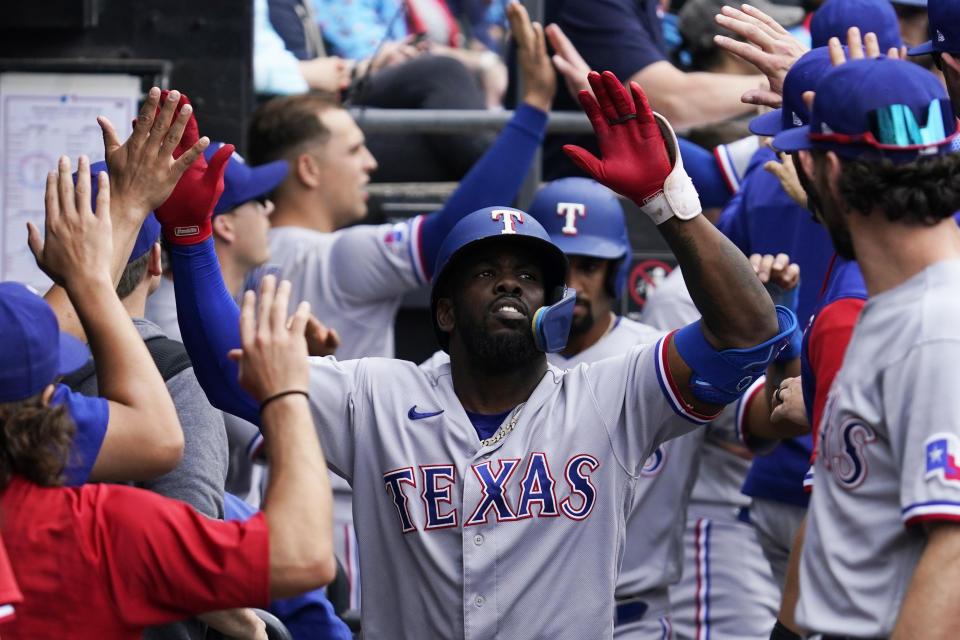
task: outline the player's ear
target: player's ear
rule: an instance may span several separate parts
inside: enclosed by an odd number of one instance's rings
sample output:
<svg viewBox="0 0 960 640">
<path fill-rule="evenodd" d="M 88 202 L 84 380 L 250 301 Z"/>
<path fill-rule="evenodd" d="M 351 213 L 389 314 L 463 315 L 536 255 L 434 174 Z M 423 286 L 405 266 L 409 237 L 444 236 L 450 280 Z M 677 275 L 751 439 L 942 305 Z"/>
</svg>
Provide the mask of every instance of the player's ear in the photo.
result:
<svg viewBox="0 0 960 640">
<path fill-rule="evenodd" d="M 158 276 L 162 275 L 162 253 L 160 243 L 155 243 L 150 251 L 150 256 L 148 264 L 147 273 L 151 276 Z"/>
<path fill-rule="evenodd" d="M 212 223 L 212 230 L 215 237 L 227 244 L 232 244 L 235 240 L 235 236 L 233 224 L 233 217 L 227 213 L 213 216 Z"/>
<path fill-rule="evenodd" d="M 302 184 L 311 188 L 315 188 L 320 184 L 321 178 L 321 171 L 315 156 L 308 153 L 300 153 L 295 160 L 295 168 L 296 174 Z"/>
<path fill-rule="evenodd" d="M 453 302 L 451 298 L 439 298 L 437 302 L 436 313 L 437 324 L 441 331 L 448 332 L 452 332 L 455 325 L 455 318 Z"/>
</svg>

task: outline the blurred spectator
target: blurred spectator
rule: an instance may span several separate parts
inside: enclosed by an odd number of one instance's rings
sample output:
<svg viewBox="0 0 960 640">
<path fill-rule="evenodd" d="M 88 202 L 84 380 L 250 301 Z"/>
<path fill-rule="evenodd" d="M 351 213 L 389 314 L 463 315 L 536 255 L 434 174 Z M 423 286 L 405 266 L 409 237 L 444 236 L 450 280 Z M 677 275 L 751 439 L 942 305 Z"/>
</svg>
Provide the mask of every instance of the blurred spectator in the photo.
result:
<svg viewBox="0 0 960 640">
<path fill-rule="evenodd" d="M 302 4 L 294 0 L 286 0 L 288 11 L 268 11 L 267 0 L 254 0 L 254 48 L 253 69 L 255 90 L 257 94 L 282 95 L 305 92 L 312 89 L 334 92 L 344 90 L 349 86 L 350 70 L 342 59 L 334 56 L 326 57 L 322 48 L 323 44 L 313 23 L 308 4 Z M 288 45 L 275 30 L 271 19 L 274 12 L 292 43 Z"/>
</svg>

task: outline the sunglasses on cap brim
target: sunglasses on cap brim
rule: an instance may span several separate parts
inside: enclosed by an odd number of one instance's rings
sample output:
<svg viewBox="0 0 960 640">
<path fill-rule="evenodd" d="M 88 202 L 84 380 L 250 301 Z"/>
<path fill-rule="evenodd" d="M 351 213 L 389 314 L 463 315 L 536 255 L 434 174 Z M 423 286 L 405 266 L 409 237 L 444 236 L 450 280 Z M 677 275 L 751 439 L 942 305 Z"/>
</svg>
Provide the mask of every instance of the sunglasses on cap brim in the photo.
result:
<svg viewBox="0 0 960 640">
<path fill-rule="evenodd" d="M 861 134 L 821 133 L 809 133 L 809 138 L 814 141 L 848 144 L 861 143 L 880 149 L 909 151 L 945 145 L 954 139 L 958 133 L 958 121 L 953 115 L 951 103 L 944 99 L 935 99 L 928 105 L 926 120 L 923 127 L 918 124 L 910 107 L 902 104 L 885 106 L 870 113 L 871 130 Z"/>
</svg>

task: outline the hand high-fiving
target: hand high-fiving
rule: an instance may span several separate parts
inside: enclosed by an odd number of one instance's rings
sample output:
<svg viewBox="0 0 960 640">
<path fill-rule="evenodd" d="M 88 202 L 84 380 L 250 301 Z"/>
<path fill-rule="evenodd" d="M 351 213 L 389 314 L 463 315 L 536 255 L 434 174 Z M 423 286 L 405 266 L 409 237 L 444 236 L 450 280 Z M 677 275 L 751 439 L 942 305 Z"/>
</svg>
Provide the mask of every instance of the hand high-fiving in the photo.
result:
<svg viewBox="0 0 960 640">
<path fill-rule="evenodd" d="M 602 75 L 592 71 L 587 77 L 594 95 L 586 91 L 579 92 L 578 98 L 595 131 L 602 158 L 598 158 L 580 146 L 566 145 L 562 148 L 571 159 L 595 180 L 641 205 L 651 197 L 662 191 L 664 183 L 672 168 L 663 136 L 643 91 L 637 83 L 630 82 L 629 94 L 613 73 L 606 71 Z"/>
</svg>

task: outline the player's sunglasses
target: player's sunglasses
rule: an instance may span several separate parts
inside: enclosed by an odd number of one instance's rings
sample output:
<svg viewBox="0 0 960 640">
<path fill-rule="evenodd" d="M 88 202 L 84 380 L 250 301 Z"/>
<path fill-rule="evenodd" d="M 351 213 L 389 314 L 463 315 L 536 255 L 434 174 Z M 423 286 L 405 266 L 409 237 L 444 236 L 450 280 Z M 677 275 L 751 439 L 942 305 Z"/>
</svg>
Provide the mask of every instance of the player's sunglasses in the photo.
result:
<svg viewBox="0 0 960 640">
<path fill-rule="evenodd" d="M 879 149 L 896 150 L 906 150 L 921 149 L 944 143 L 957 135 L 957 121 L 953 114 L 950 102 L 944 99 L 935 99 L 928 105 L 925 126 L 919 126 L 910 108 L 905 105 L 889 105 L 873 111 L 869 115 L 871 125 L 869 131 L 859 134 L 821 133 L 809 133 L 810 140 L 847 144 L 864 143 Z"/>
</svg>

